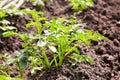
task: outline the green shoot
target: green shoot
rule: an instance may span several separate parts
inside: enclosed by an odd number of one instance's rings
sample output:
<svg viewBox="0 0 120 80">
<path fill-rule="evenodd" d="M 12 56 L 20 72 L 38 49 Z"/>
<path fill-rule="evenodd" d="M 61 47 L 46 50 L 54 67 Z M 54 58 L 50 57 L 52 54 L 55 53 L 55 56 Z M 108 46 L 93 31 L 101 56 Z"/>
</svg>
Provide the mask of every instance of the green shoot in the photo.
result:
<svg viewBox="0 0 120 80">
<path fill-rule="evenodd" d="M 19 69 L 21 73 L 22 76 L 23 74 L 23 69 L 28 65 L 32 66 L 31 67 L 31 73 L 35 73 L 37 70 L 48 69 L 54 66 L 57 68 L 61 66 L 64 62 L 65 59 L 68 59 L 72 64 L 73 65 L 84 60 L 85 60 L 90 63 L 92 62 L 91 58 L 88 57 L 84 55 L 81 55 L 80 52 L 77 47 L 78 46 L 82 43 L 84 43 L 89 46 L 91 40 L 97 41 L 100 39 L 108 40 L 107 38 L 103 36 L 98 33 L 94 33 L 90 30 L 84 30 L 80 27 L 82 27 L 82 24 L 76 23 L 78 22 L 74 19 L 66 20 L 68 19 L 60 18 L 57 19 L 53 18 L 52 19 L 50 22 L 46 21 L 45 22 L 46 18 L 42 17 L 43 12 L 38 12 L 34 10 L 23 10 L 22 12 L 29 14 L 31 14 L 33 21 L 31 21 L 25 26 L 28 28 L 32 26 L 36 27 L 37 33 L 30 33 L 22 34 L 10 31 L 3 34 L 3 37 L 8 37 L 14 35 L 16 35 L 20 37 L 20 39 L 24 41 L 25 43 L 23 46 L 23 50 L 15 52 L 15 56 L 18 57 L 12 60 L 16 60 L 11 62 L 11 63 L 16 61 L 19 65 Z M 50 51 L 49 55 L 46 51 L 46 49 Z M 43 24 L 40 22 L 44 21 L 45 23 Z M 50 55 L 51 57 L 47 56 Z"/>
<path fill-rule="evenodd" d="M 71 5 L 72 6 L 74 10 L 79 11 L 86 9 L 88 7 L 93 7 L 94 3 L 93 0 L 69 0 Z"/>
</svg>

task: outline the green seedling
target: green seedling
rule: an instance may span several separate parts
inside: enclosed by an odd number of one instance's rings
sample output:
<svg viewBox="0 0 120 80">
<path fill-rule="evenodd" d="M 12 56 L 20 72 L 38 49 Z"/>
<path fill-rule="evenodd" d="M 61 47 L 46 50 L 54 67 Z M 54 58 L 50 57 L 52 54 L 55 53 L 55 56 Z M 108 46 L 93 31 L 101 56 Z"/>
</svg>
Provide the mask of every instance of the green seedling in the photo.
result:
<svg viewBox="0 0 120 80">
<path fill-rule="evenodd" d="M 24 69 L 30 61 L 31 63 L 31 68 L 34 68 L 30 71 L 35 72 L 32 70 L 38 69 L 38 66 L 41 65 L 42 65 L 41 68 L 43 67 L 46 68 L 50 68 L 51 64 L 48 59 L 44 49 L 45 44 L 43 35 L 42 34 L 42 30 L 44 30 L 44 29 L 41 23 L 40 22 L 46 19 L 44 17 L 40 17 L 41 14 L 43 14 L 42 12 L 38 12 L 34 10 L 24 10 L 22 11 L 28 14 L 31 14 L 33 19 L 35 20 L 31 21 L 27 24 L 26 25 L 27 29 L 28 28 L 32 26 L 33 26 L 37 29 L 37 33 L 20 34 L 19 33 L 11 32 L 7 32 L 3 34 L 3 37 L 7 37 L 9 36 L 16 35 L 20 37 L 20 39 L 24 41 L 26 43 L 23 46 L 24 49 L 22 51 L 15 53 L 15 54 L 17 58 L 18 63 L 19 61 L 19 67 L 22 69 Z M 35 42 L 33 41 L 37 40 L 37 42 Z M 36 59 L 34 62 L 35 57 Z M 14 62 L 13 60 L 12 62 Z"/>
<path fill-rule="evenodd" d="M 43 12 L 38 12 L 35 10 L 22 10 L 22 12 L 29 14 L 32 16 L 33 20 L 26 24 L 27 29 L 28 28 L 32 26 L 36 28 L 37 32 L 38 33 L 30 33 L 22 34 L 14 32 L 8 32 L 5 34 L 3 34 L 3 37 L 7 37 L 10 36 L 15 35 L 19 36 L 22 41 L 26 43 L 23 46 L 23 50 L 15 52 L 15 56 L 18 58 L 14 58 L 9 64 L 14 63 L 12 62 L 17 62 L 19 66 L 19 69 L 21 73 L 21 75 L 23 75 L 23 71 L 26 66 L 29 65 L 31 66 L 31 73 L 35 73 L 37 70 L 48 69 L 54 66 L 57 68 L 61 66 L 64 62 L 64 60 L 68 59 L 72 64 L 73 65 L 84 60 L 85 60 L 90 63 L 92 62 L 91 58 L 88 57 L 84 55 L 81 55 L 80 52 L 77 47 L 82 43 L 86 43 L 84 44 L 89 45 L 91 40 L 98 41 L 99 39 L 103 39 L 107 40 L 108 39 L 98 33 L 94 33 L 90 30 L 83 30 L 81 27 L 84 25 L 77 23 L 78 22 L 74 19 L 72 19 L 68 20 L 63 18 L 57 18 L 59 19 L 52 18 L 52 20 L 50 21 L 46 21 L 45 22 L 46 18 L 42 17 Z M 45 49 L 50 50 L 50 53 L 48 54 Z M 48 57 L 49 54 L 52 57 Z M 43 24 L 40 22 L 44 22 Z"/>
<path fill-rule="evenodd" d="M 98 33 L 94 33 L 90 30 L 83 30 L 80 28 L 82 25 L 77 23 L 74 19 L 74 23 L 72 19 L 72 22 L 63 18 L 61 18 L 57 19 L 57 20 L 53 18 L 51 22 L 47 22 L 43 25 L 46 26 L 47 26 L 48 30 L 46 30 L 47 40 L 49 42 L 48 45 L 52 46 L 52 50 L 50 47 L 50 49 L 53 53 L 57 53 L 55 54 L 53 54 L 56 67 L 61 66 L 64 60 L 68 57 L 74 60 L 76 61 L 74 62 L 80 62 L 80 60 L 84 60 L 83 59 L 89 62 L 93 62 L 92 61 L 90 58 L 83 56 L 81 56 L 79 50 L 78 51 L 77 46 L 81 44 L 81 43 L 85 43 L 86 45 L 90 45 L 90 40 L 98 41 L 99 39 L 103 39 L 108 40 L 107 38 L 103 36 Z M 71 52 L 72 53 L 74 52 L 78 54 L 76 55 L 74 55 L 70 56 Z M 75 41 L 78 43 L 73 43 Z M 82 58 L 80 59 L 77 58 Z M 57 45 L 57 49 L 56 47 Z M 75 45 L 72 45 L 73 44 Z"/>
<path fill-rule="evenodd" d="M 93 0 L 69 0 L 71 5 L 72 6 L 74 10 L 79 11 L 86 9 L 88 7 L 93 7 L 94 3 Z"/>
<path fill-rule="evenodd" d="M 41 33 L 44 29 L 42 28 L 45 28 L 41 26 L 43 25 L 39 22 L 46 20 L 46 18 L 45 17 L 41 17 L 39 16 L 43 14 L 43 12 L 39 12 L 35 10 L 26 10 L 28 9 L 22 11 L 28 14 L 32 14 L 31 15 L 34 20 L 29 22 L 30 23 L 26 24 L 27 29 L 28 28 L 32 26 L 34 26 L 37 30 L 39 35 L 40 33 L 41 35 Z"/>
</svg>

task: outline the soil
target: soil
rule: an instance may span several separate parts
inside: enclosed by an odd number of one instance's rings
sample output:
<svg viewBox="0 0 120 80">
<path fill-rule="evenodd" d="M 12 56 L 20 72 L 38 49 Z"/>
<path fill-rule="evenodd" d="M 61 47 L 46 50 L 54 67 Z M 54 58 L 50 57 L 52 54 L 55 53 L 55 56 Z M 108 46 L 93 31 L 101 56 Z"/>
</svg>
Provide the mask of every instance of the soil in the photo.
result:
<svg viewBox="0 0 120 80">
<path fill-rule="evenodd" d="M 35 75 L 29 74 L 28 69 L 30 68 L 26 68 L 25 73 L 25 80 L 120 80 L 120 0 L 94 0 L 95 4 L 95 5 L 93 8 L 84 10 L 84 11 L 76 15 L 78 20 L 79 21 L 86 24 L 85 29 L 88 29 L 98 32 L 107 37 L 111 40 L 107 41 L 100 40 L 99 42 L 95 42 L 91 41 L 91 46 L 87 46 L 83 44 L 77 47 L 80 49 L 81 53 L 86 55 L 92 58 L 93 59 L 93 63 L 91 64 L 84 62 L 79 63 L 72 67 L 68 66 L 67 63 L 64 63 L 62 67 L 56 70 L 54 67 L 49 70 L 45 71 L 39 72 L 36 74 Z M 51 18 L 52 16 L 57 17 L 64 17 L 68 18 L 72 15 L 74 11 L 66 0 L 53 0 L 53 2 L 47 2 L 45 6 L 43 7 L 33 6 L 29 3 L 25 3 L 21 8 L 29 8 L 33 9 L 40 10 L 44 11 L 45 15 L 47 18 Z M 5 39 L 0 36 L 0 49 L 1 53 L 10 52 L 12 53 L 15 49 L 16 50 L 22 49 L 21 45 L 22 47 L 23 42 L 16 37 L 12 37 Z M 32 28 L 28 30 L 24 27 L 28 20 L 30 20 L 29 16 L 25 16 L 27 17 L 20 17 L 13 19 L 12 17 L 12 21 L 10 18 L 11 23 L 14 22 L 14 24 L 11 24 L 17 27 L 20 33 L 22 33 L 32 31 L 36 31 Z"/>
</svg>

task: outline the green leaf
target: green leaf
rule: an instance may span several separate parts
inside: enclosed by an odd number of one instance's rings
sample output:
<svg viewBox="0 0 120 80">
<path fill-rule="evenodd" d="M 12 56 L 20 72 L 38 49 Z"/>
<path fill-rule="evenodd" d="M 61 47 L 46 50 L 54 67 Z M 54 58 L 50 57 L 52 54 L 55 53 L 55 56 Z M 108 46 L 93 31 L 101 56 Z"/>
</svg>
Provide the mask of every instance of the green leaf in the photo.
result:
<svg viewBox="0 0 120 80">
<path fill-rule="evenodd" d="M 15 58 L 11 58 L 9 59 L 8 60 L 6 63 L 8 64 L 11 64 L 15 62 L 17 59 Z"/>
<path fill-rule="evenodd" d="M 88 62 L 91 63 L 94 61 L 92 59 L 84 55 L 81 56 Z"/>
<path fill-rule="evenodd" d="M 15 56 L 20 56 L 21 52 L 17 51 L 14 51 Z"/>
<path fill-rule="evenodd" d="M 3 80 L 24 80 L 20 78 L 12 78 L 8 76 L 2 75 L 0 75 L 0 79 Z"/>
<path fill-rule="evenodd" d="M 94 33 L 94 34 L 91 39 L 95 41 L 98 41 L 99 39 L 108 40 L 110 40 L 106 37 L 105 37 L 102 35 L 98 33 Z"/>
<path fill-rule="evenodd" d="M 0 21 L 0 23 L 5 24 L 3 25 L 7 25 L 11 23 L 7 20 L 3 19 L 4 20 Z"/>
<path fill-rule="evenodd" d="M 92 63 L 94 61 L 92 59 L 87 57 L 86 60 L 87 62 Z"/>
<path fill-rule="evenodd" d="M 11 31 L 6 32 L 2 33 L 2 36 L 5 37 L 9 37 L 15 35 L 15 32 Z"/>
<path fill-rule="evenodd" d="M 42 46 L 41 50 L 42 48 L 42 55 L 44 60 L 43 64 L 44 62 L 44 67 L 50 68 L 51 65 L 47 56 L 45 52 L 45 50 Z"/>
<path fill-rule="evenodd" d="M 40 39 L 37 43 L 38 46 L 41 47 L 45 46 L 47 43 L 45 41 L 41 40 Z"/>
<path fill-rule="evenodd" d="M 57 47 L 52 46 L 48 46 L 51 51 L 55 53 L 57 53 L 58 52 L 56 48 Z"/>
<path fill-rule="evenodd" d="M 19 34 L 20 39 L 24 41 L 30 40 L 29 39 L 29 38 L 27 34 Z"/>
<path fill-rule="evenodd" d="M 40 36 L 38 34 L 30 33 L 28 35 L 29 39 L 34 40 L 39 39 Z"/>
<path fill-rule="evenodd" d="M 93 7 L 94 3 L 93 0 L 69 0 L 71 5 L 72 6 L 74 10 L 79 11 L 86 9 L 88 7 Z"/>
<path fill-rule="evenodd" d="M 26 28 L 28 28 L 35 25 L 35 22 L 31 21 L 30 22 L 26 24 Z"/>
<path fill-rule="evenodd" d="M 27 65 L 27 60 L 23 59 L 21 59 L 19 63 L 20 68 L 22 69 L 26 67 Z"/>
<path fill-rule="evenodd" d="M 11 30 L 16 30 L 17 32 L 17 28 L 12 26 L 5 26 L 1 27 L 0 25 L 0 29 L 4 31 Z"/>
<path fill-rule="evenodd" d="M 94 4 L 93 0 L 85 0 L 87 1 L 86 5 L 90 7 L 93 7 Z"/>
<path fill-rule="evenodd" d="M 5 72 L 5 75 L 7 71 L 11 69 L 4 66 L 1 64 L 0 65 L 0 72 L 2 69 L 2 72 Z"/>
<path fill-rule="evenodd" d="M 44 6 L 44 4 L 43 0 L 34 0 L 36 1 L 33 0 L 32 2 L 34 6 L 39 5 L 40 6 Z"/>
<path fill-rule="evenodd" d="M 4 9 L 0 9 L 0 19 L 2 19 L 6 17 L 7 15 L 6 14 L 6 10 Z"/>
<path fill-rule="evenodd" d="M 86 30 L 86 33 L 88 37 L 91 37 L 92 35 L 92 31 L 90 30 Z"/>
<path fill-rule="evenodd" d="M 88 47 L 90 45 L 90 41 L 86 39 L 84 39 L 83 41 Z"/>
<path fill-rule="evenodd" d="M 33 74 L 37 73 L 35 72 L 38 71 L 39 69 L 39 71 L 43 69 L 43 67 L 34 67 L 31 69 L 31 73 Z"/>
<path fill-rule="evenodd" d="M 21 60 L 25 60 L 26 58 L 26 61 L 29 56 L 29 53 L 33 51 L 29 49 L 27 49 L 27 50 L 21 53 L 22 54 L 17 57 Z"/>
</svg>

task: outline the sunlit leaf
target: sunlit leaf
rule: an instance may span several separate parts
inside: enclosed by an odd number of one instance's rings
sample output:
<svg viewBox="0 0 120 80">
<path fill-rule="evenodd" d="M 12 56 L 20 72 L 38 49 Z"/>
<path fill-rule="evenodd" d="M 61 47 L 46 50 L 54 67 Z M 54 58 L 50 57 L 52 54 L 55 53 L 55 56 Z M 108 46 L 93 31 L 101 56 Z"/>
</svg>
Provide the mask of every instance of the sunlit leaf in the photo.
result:
<svg viewBox="0 0 120 80">
<path fill-rule="evenodd" d="M 51 51 L 55 53 L 57 53 L 58 52 L 56 48 L 57 47 L 52 46 L 48 46 Z"/>
<path fill-rule="evenodd" d="M 45 46 L 46 44 L 46 42 L 42 40 L 39 40 L 37 43 L 38 46 L 41 47 Z"/>
<path fill-rule="evenodd" d="M 25 41 L 29 40 L 29 38 L 27 34 L 19 34 L 19 36 L 21 39 L 21 40 Z"/>
<path fill-rule="evenodd" d="M 15 32 L 11 31 L 6 32 L 2 33 L 2 36 L 5 37 L 9 37 L 15 35 Z"/>
</svg>

